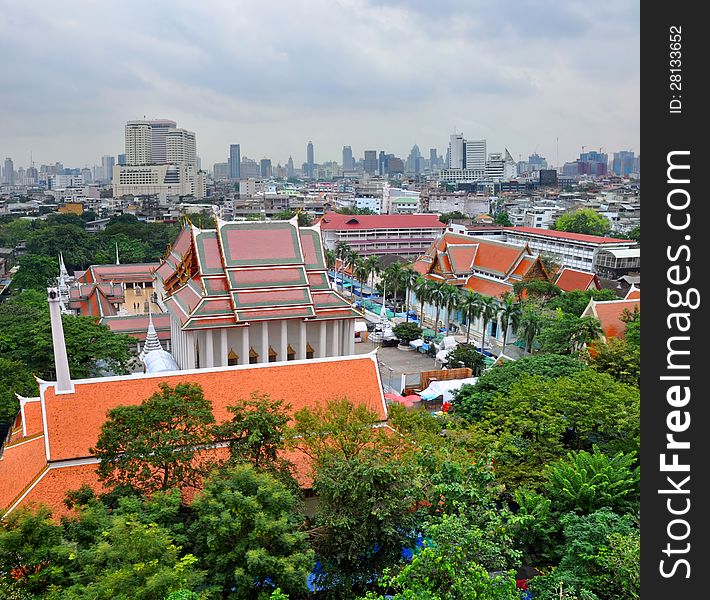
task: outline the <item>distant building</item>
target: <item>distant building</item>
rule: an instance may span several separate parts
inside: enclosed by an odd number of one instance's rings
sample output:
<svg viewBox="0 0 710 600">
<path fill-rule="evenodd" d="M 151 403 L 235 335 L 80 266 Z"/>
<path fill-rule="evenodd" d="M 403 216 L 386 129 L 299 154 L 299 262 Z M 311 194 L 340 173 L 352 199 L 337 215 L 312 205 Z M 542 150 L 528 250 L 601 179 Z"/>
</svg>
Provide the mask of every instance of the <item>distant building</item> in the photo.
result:
<svg viewBox="0 0 710 600">
<path fill-rule="evenodd" d="M 260 171 L 261 177 L 266 178 L 272 178 L 272 170 L 271 159 L 265 158 L 260 160 Z"/>
<path fill-rule="evenodd" d="M 229 178 L 233 180 L 237 180 L 241 178 L 241 165 L 240 144 L 231 144 L 229 151 L 229 166 L 230 170 L 229 174 Z"/>
<path fill-rule="evenodd" d="M 243 157 L 240 164 L 240 179 L 249 178 L 259 178 L 261 175 L 261 171 L 259 163 L 247 157 Z"/>
<path fill-rule="evenodd" d="M 103 175 L 102 180 L 108 182 L 112 182 L 113 176 L 113 168 L 115 164 L 115 158 L 112 156 L 106 155 L 101 158 Z"/>
<path fill-rule="evenodd" d="M 287 177 L 294 177 L 295 173 L 295 170 L 293 160 L 291 156 L 290 155 L 286 165 Z"/>
<path fill-rule="evenodd" d="M 342 155 L 342 166 L 343 170 L 351 170 L 354 168 L 355 164 L 352 151 L 351 146 L 343 146 Z"/>
<path fill-rule="evenodd" d="M 541 169 L 539 172 L 539 182 L 541 186 L 555 186 L 558 184 L 557 171 L 553 169 Z"/>
<path fill-rule="evenodd" d="M 306 171 L 305 175 L 310 178 L 314 178 L 314 147 L 312 141 L 309 141 L 307 145 L 307 152 Z"/>
<path fill-rule="evenodd" d="M 194 167 L 198 170 L 197 165 L 196 146 L 195 133 L 184 129 L 175 128 L 167 131 L 165 135 L 166 149 L 166 164 L 178 164 L 185 163 Z"/>
<path fill-rule="evenodd" d="M 148 165 L 153 163 L 152 154 L 152 131 L 150 122 L 146 121 L 129 121 L 125 127 L 125 146 L 126 164 L 132 166 L 139 166 Z"/>
<path fill-rule="evenodd" d="M 364 169 L 365 173 L 372 174 L 378 174 L 378 159 L 376 150 L 364 150 Z"/>
<path fill-rule="evenodd" d="M 634 152 L 630 151 L 622 151 L 613 153 L 612 172 L 617 175 L 624 177 L 630 175 L 631 173 L 638 172 L 635 168 L 636 164 L 636 158 Z"/>
<path fill-rule="evenodd" d="M 230 179 L 230 162 L 224 162 L 222 163 L 215 163 L 213 166 L 213 177 L 215 181 L 226 181 Z"/>
<path fill-rule="evenodd" d="M 10 185 L 14 185 L 15 181 L 14 163 L 10 157 L 7 157 L 4 162 L 3 175 L 3 183 Z"/>
<path fill-rule="evenodd" d="M 168 119 L 157 119 L 148 121 L 151 129 L 151 155 L 153 164 L 164 164 L 169 161 L 167 154 L 167 135 L 169 131 L 174 130 L 177 126 L 176 122 Z"/>
</svg>

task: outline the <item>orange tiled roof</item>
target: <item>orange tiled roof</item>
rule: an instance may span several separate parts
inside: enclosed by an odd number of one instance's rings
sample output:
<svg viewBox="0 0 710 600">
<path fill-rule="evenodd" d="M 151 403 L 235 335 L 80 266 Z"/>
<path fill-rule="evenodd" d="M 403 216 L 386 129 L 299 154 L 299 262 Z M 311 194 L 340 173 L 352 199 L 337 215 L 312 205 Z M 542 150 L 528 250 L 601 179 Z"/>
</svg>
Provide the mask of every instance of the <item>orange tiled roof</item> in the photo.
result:
<svg viewBox="0 0 710 600">
<path fill-rule="evenodd" d="M 108 410 L 122 404 L 136 405 L 158 390 L 160 384 L 196 383 L 202 386 L 206 398 L 211 400 L 216 421 L 222 422 L 232 417 L 226 408 L 238 398 L 249 398 L 252 392 L 267 393 L 290 404 L 292 413 L 304 407 L 314 408 L 325 405 L 329 400 L 346 397 L 356 404 L 374 411 L 380 420 L 385 421 L 387 416 L 375 355 L 357 356 L 218 368 L 168 373 L 125 376 L 74 381 L 73 393 L 55 394 L 54 383 L 41 383 L 39 400 L 24 400 L 24 415 L 29 434 L 42 425 L 37 413 L 41 405 L 48 427 L 32 437 L 14 437 L 6 446 L 0 461 L 0 511 L 10 509 L 19 503 L 44 502 L 55 510 L 55 518 L 66 513 L 63 501 L 67 491 L 78 488 L 85 483 L 97 489 L 99 485 L 95 470 L 96 461 L 89 450 L 95 445 Z M 286 457 L 296 465 L 295 477 L 304 486 L 310 483 L 310 461 L 296 451 L 287 453 Z"/>
<path fill-rule="evenodd" d="M 512 286 L 503 282 L 497 282 L 474 275 L 473 275 L 466 281 L 465 288 L 475 291 L 485 296 L 498 297 L 498 298 L 504 296 L 508 293 L 512 292 Z"/>
<path fill-rule="evenodd" d="M 595 273 L 578 270 L 564 267 L 560 272 L 555 283 L 559 288 L 566 292 L 577 290 L 586 291 L 593 288 L 599 290 L 601 286 Z"/>
<path fill-rule="evenodd" d="M 592 305 L 593 312 L 600 321 L 606 338 L 617 337 L 623 337 L 625 333 L 626 323 L 620 319 L 625 309 L 632 313 L 637 306 L 640 311 L 640 299 L 638 300 L 629 300 L 609 301 L 593 302 Z"/>
<path fill-rule="evenodd" d="M 632 286 L 627 293 L 624 299 L 627 300 L 640 300 L 640 289 L 636 288 Z"/>
</svg>

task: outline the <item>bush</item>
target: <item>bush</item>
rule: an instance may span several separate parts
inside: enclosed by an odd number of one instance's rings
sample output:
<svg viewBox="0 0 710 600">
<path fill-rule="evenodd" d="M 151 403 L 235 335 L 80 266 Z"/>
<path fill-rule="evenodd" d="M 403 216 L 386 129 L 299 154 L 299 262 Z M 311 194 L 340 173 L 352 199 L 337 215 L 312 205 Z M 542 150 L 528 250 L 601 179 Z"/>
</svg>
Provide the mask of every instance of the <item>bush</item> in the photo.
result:
<svg viewBox="0 0 710 600">
<path fill-rule="evenodd" d="M 398 339 L 401 345 L 407 345 L 412 341 L 420 338 L 422 333 L 422 328 L 415 323 L 405 322 L 397 325 L 393 328 L 393 333 Z"/>
</svg>

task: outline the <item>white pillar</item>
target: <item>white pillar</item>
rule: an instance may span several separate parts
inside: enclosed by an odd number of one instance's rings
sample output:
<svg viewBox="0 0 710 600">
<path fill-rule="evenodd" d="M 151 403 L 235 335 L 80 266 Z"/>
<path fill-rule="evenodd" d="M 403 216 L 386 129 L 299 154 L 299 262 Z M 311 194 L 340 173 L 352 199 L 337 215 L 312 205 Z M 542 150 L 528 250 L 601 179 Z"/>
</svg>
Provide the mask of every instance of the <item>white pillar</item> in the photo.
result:
<svg viewBox="0 0 710 600">
<path fill-rule="evenodd" d="M 189 332 L 185 332 L 186 333 L 187 347 L 187 353 L 188 369 L 195 369 L 196 365 L 195 345 L 197 340 L 196 334 L 192 336 Z"/>
<path fill-rule="evenodd" d="M 66 392 L 72 390 L 72 385 L 61 316 L 60 301 L 60 296 L 57 288 L 48 288 L 48 297 L 54 356 L 55 360 L 56 382 L 56 392 Z"/>
<path fill-rule="evenodd" d="M 351 355 L 355 353 L 354 329 L 354 325 L 355 321 L 351 319 L 346 322 L 345 331 L 346 331 L 344 347 L 344 355 Z"/>
<path fill-rule="evenodd" d="M 204 367 L 209 368 L 216 366 L 214 356 L 214 345 L 213 330 L 209 328 L 206 332 L 205 339 L 204 362 L 205 362 Z"/>
<path fill-rule="evenodd" d="M 242 336 L 242 348 L 240 358 L 240 364 L 244 365 L 249 364 L 250 340 L 250 326 L 245 326 L 241 328 Z"/>
<path fill-rule="evenodd" d="M 298 345 L 296 349 L 296 358 L 301 360 L 306 358 L 306 347 L 307 343 L 306 326 L 306 321 L 299 321 L 299 338 Z"/>
<path fill-rule="evenodd" d="M 280 361 L 288 361 L 288 341 L 287 337 L 288 327 L 288 321 L 282 319 L 281 323 L 280 342 L 280 349 L 279 356 L 276 358 Z"/>
<path fill-rule="evenodd" d="M 332 356 L 338 356 L 340 348 L 339 345 L 340 333 L 339 329 L 339 321 L 335 320 L 332 323 L 331 353 L 329 354 Z"/>
<path fill-rule="evenodd" d="M 319 325 L 319 342 L 318 347 L 316 351 L 316 358 L 322 358 L 327 356 L 326 351 L 326 321 L 321 321 Z"/>
<path fill-rule="evenodd" d="M 259 362 L 264 363 L 269 363 L 269 342 L 268 321 L 262 321 L 261 326 L 261 354 L 259 358 Z"/>
<path fill-rule="evenodd" d="M 222 328 L 220 331 L 220 351 L 221 357 L 218 363 L 222 366 L 228 366 L 228 355 L 229 351 L 228 346 L 228 332 L 227 328 Z"/>
</svg>

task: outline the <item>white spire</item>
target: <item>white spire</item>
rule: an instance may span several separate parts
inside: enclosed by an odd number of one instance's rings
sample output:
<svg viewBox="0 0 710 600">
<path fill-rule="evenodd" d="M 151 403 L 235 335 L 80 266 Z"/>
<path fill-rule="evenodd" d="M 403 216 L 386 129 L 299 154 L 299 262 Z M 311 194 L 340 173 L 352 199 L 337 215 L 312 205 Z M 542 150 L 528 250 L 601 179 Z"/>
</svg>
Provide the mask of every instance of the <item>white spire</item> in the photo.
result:
<svg viewBox="0 0 710 600">
<path fill-rule="evenodd" d="M 120 264 L 118 243 L 116 240 L 115 247 L 116 260 L 115 264 L 118 265 Z"/>
<path fill-rule="evenodd" d="M 59 263 L 60 273 L 57 282 L 60 304 L 60 309 L 62 313 L 67 313 L 71 312 L 68 308 L 70 294 L 69 289 L 69 275 L 63 260 L 63 255 L 60 251 L 59 256 Z"/>
<path fill-rule="evenodd" d="M 57 288 L 48 288 L 48 298 L 54 355 L 55 359 L 56 381 L 56 392 L 69 392 L 73 391 L 66 348 L 60 309 L 61 303 L 59 291 Z"/>
<path fill-rule="evenodd" d="M 141 361 L 145 362 L 144 359 L 147 354 L 154 351 L 163 349 L 160 342 L 152 320 L 152 313 L 150 309 L 150 303 L 149 305 L 149 324 L 145 342 L 142 350 L 139 356 Z"/>
</svg>

